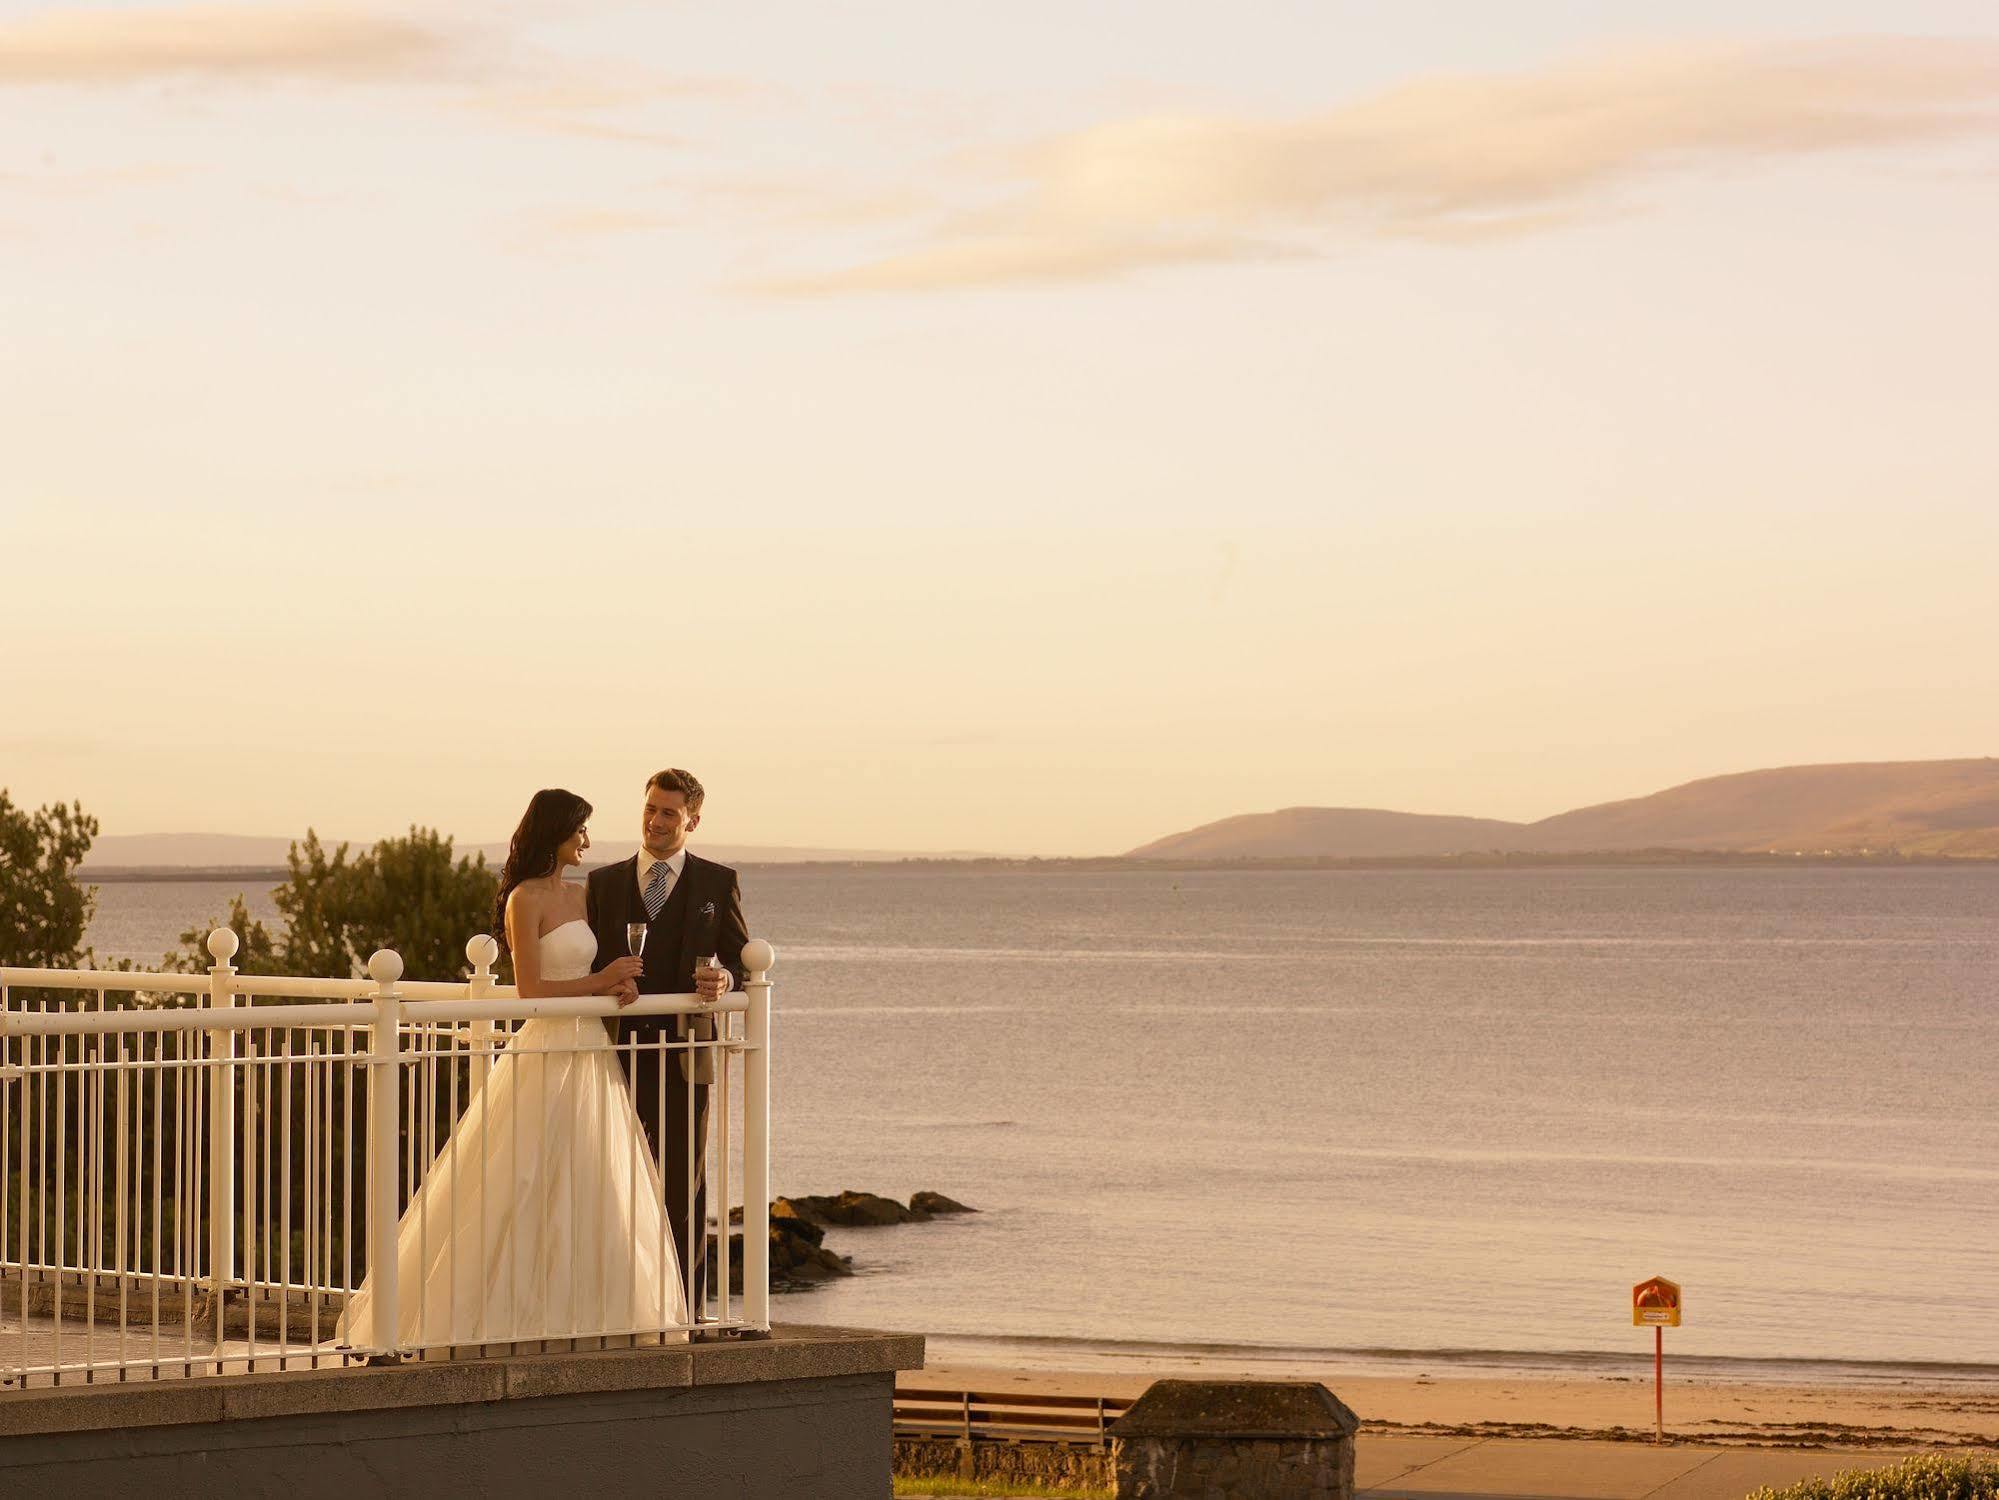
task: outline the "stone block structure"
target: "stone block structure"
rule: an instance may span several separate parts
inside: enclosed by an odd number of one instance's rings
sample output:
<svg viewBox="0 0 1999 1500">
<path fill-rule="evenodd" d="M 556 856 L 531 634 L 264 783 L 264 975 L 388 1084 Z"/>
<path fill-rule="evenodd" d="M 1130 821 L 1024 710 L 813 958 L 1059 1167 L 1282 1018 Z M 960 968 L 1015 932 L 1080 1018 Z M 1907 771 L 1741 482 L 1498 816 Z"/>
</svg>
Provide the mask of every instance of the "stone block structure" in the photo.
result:
<svg viewBox="0 0 1999 1500">
<path fill-rule="evenodd" d="M 1352 1500 L 1354 1493 L 1354 1440 L 1359 1418 L 1322 1384 L 1307 1382 L 1215 1382 L 1164 1380 L 1156 1382 L 1110 1431 L 1117 1500 Z"/>
</svg>

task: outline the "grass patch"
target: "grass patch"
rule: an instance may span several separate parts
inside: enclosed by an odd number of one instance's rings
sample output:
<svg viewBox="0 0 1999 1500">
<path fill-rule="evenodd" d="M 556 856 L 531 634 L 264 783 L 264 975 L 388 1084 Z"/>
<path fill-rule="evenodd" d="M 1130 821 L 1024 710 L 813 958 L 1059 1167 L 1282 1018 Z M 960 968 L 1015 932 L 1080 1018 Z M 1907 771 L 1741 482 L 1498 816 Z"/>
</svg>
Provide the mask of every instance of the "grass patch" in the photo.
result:
<svg viewBox="0 0 1999 1500">
<path fill-rule="evenodd" d="M 968 1480 L 950 1477 L 909 1477 L 898 1475 L 893 1477 L 893 1493 L 898 1496 L 999 1497 L 1052 1497 L 1056 1500 L 1115 1500 L 1111 1489 L 1094 1486 L 1058 1487 L 1013 1481 L 989 1480 Z"/>
<path fill-rule="evenodd" d="M 1921 1456 L 1884 1468 L 1844 1470 L 1829 1478 L 1805 1480 L 1782 1489 L 1765 1487 L 1755 1490 L 1744 1500 L 1999 1500 L 1999 1460 L 1985 1457 Z"/>
</svg>

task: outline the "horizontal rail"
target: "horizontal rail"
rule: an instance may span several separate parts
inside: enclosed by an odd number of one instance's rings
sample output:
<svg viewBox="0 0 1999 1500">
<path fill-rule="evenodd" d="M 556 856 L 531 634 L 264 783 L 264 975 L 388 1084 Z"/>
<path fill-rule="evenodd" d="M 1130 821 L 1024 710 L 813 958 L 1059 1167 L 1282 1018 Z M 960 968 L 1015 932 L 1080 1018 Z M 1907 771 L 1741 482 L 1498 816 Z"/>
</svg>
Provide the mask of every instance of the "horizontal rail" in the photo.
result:
<svg viewBox="0 0 1999 1500">
<path fill-rule="evenodd" d="M 608 996 L 551 997 L 522 999 L 508 989 L 496 987 L 490 997 L 477 999 L 425 1000 L 405 1001 L 399 1013 L 409 1022 L 490 1019 L 574 1018 L 585 1017 L 614 1018 L 690 1014 L 709 1015 L 747 1012 L 747 999 L 739 992 L 726 1000 L 710 1003 L 692 994 L 648 994 L 621 1008 Z"/>
<path fill-rule="evenodd" d="M 11 988 L 122 992 L 150 992 L 208 996 L 214 983 L 208 974 L 181 974 L 132 971 L 40 970 L 11 967 L 0 969 L 0 984 Z M 263 975 L 234 972 L 228 988 L 235 996 L 311 1000 L 367 1000 L 380 993 L 376 981 L 366 978 L 343 979 Z M 468 986 L 464 981 L 399 980 L 397 992 L 408 1000 L 436 1000 L 465 999 Z M 511 998 L 513 986 L 493 985 L 492 995 Z"/>
<path fill-rule="evenodd" d="M 132 971 L 109 971 L 0 967 L 0 985 L 10 988 L 137 991 L 190 994 L 207 994 L 212 984 L 208 976 Z"/>
<path fill-rule="evenodd" d="M 373 1025 L 379 1012 L 372 1000 L 366 1003 L 260 1006 L 219 1009 L 5 1012 L 0 1028 L 7 1035 L 87 1035 L 193 1031 L 247 1031 L 267 1029 L 349 1029 Z M 593 996 L 528 999 L 495 998 L 412 1001 L 399 1006 L 405 1023 L 552 1018 L 606 1018 L 747 1012 L 746 999 L 708 1003 L 691 996 L 647 995 L 620 1009 L 611 997 Z"/>
<path fill-rule="evenodd" d="M 893 1400 L 894 1435 L 903 1438 L 1018 1443 L 1107 1444 L 1109 1425 L 1124 1415 L 1134 1402 L 1123 1397 L 1041 1394 L 1026 1392 L 1001 1394 L 959 1390 L 898 1387 Z"/>
<path fill-rule="evenodd" d="M 372 1025 L 377 1014 L 374 1004 L 321 1004 L 209 1009 L 26 1012 L 10 1011 L 0 1018 L 0 1031 L 9 1036 L 48 1035 L 93 1035 L 196 1031 L 245 1031 L 265 1029 L 356 1028 Z"/>
<path fill-rule="evenodd" d="M 1023 1409 L 1046 1410 L 1079 1409 L 1093 1412 L 1099 1409 L 1120 1416 L 1133 1402 L 1134 1398 L 1108 1396 L 1045 1394 L 1026 1392 L 995 1394 L 953 1389 L 916 1388 L 897 1386 L 894 1393 L 895 1404 L 900 1407 L 906 1404 L 949 1402 L 956 1409 L 968 1401 L 975 1410 L 986 1408 L 1001 1410 Z"/>
</svg>

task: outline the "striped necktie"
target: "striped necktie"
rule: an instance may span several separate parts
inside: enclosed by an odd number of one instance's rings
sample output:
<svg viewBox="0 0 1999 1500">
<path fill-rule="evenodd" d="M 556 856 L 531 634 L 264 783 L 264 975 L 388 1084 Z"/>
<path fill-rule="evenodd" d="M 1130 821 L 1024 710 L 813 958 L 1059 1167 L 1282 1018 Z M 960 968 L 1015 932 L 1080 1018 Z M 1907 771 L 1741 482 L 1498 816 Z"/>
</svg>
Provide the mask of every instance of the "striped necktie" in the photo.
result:
<svg viewBox="0 0 1999 1500">
<path fill-rule="evenodd" d="M 671 872 L 665 861 L 657 861 L 651 868 L 643 895 L 648 921 L 656 920 L 666 900 L 668 879 Z"/>
</svg>

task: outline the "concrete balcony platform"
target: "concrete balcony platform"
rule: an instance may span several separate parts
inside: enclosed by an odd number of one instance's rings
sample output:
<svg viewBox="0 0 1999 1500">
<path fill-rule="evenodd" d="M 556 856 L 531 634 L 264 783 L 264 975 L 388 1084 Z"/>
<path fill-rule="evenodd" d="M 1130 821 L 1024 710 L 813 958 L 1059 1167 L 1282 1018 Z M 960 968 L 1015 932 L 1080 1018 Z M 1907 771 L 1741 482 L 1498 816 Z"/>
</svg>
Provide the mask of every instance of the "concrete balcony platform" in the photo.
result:
<svg viewBox="0 0 1999 1500">
<path fill-rule="evenodd" d="M 162 1497 L 204 1493 L 284 1496 L 287 1500 L 409 1494 L 432 1500 L 578 1494 L 590 1497 L 728 1497 L 732 1500 L 880 1500 L 889 1493 L 894 1373 L 923 1364 L 921 1336 L 780 1324 L 770 1338 L 582 1353 L 542 1353 L 279 1373 L 100 1383 L 0 1393 L 0 1492 Z"/>
</svg>

